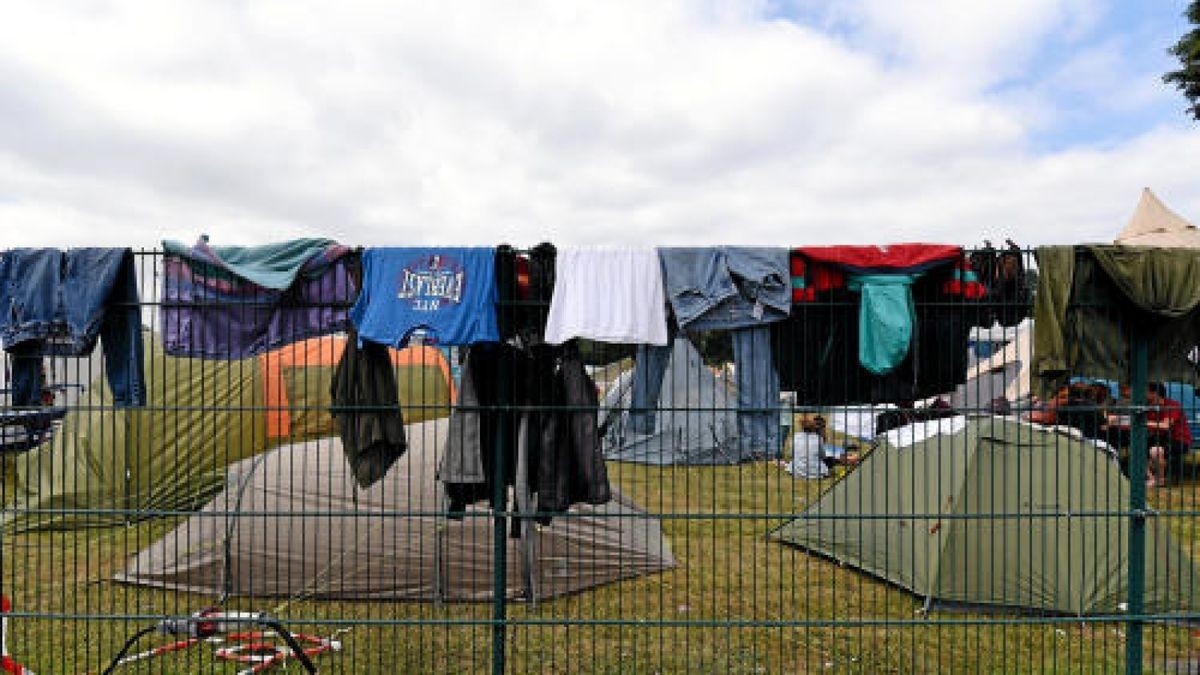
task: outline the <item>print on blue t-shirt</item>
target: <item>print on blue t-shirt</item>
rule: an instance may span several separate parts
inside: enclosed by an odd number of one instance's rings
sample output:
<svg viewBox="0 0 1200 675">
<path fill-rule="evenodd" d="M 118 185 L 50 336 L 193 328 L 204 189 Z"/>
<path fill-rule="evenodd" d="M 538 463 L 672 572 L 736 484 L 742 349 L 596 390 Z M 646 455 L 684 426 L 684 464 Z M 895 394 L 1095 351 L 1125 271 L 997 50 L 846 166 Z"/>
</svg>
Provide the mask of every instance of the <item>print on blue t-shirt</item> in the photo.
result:
<svg viewBox="0 0 1200 675">
<path fill-rule="evenodd" d="M 362 290 L 350 314 L 361 339 L 396 346 L 403 344 L 415 329 L 425 329 L 438 344 L 457 345 L 499 341 L 496 313 L 495 257 L 493 248 L 373 248 L 364 250 Z"/>
</svg>

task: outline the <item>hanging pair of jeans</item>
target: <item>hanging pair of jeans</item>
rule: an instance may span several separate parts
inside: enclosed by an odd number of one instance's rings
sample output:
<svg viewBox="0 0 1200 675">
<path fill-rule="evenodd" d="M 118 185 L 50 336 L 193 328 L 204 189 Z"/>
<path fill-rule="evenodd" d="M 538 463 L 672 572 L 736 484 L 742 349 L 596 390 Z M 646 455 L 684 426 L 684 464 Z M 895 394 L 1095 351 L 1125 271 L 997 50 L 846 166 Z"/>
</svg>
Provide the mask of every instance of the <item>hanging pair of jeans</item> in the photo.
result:
<svg viewBox="0 0 1200 675">
<path fill-rule="evenodd" d="M 787 318 L 790 308 L 789 254 L 787 249 L 760 247 L 659 248 L 665 285 L 677 325 L 684 330 L 728 330 L 732 337 L 737 382 L 738 458 L 775 457 L 780 452 L 779 380 L 771 353 L 769 325 Z M 634 376 L 633 411 L 630 416 L 630 431 L 646 434 L 654 432 L 656 419 L 651 410 L 659 400 L 671 348 L 639 347 Z"/>
<path fill-rule="evenodd" d="M 738 457 L 745 458 L 753 456 L 777 457 L 781 448 L 781 425 L 778 407 L 780 388 L 779 378 L 772 357 L 770 331 L 767 325 L 731 330 L 736 374 L 739 440 Z M 657 427 L 657 417 L 655 413 L 672 352 L 671 346 L 639 345 L 636 352 L 632 386 L 629 430 L 639 434 L 653 434 Z"/>
<path fill-rule="evenodd" d="M 108 381 L 116 407 L 145 405 L 144 363 L 139 300 L 133 254 L 129 248 L 82 248 L 63 251 L 56 249 L 14 249 L 0 253 L 0 342 L 13 357 L 13 406 L 39 406 L 43 386 L 42 355 L 82 357 L 90 354 L 99 339 L 102 345 Z"/>
</svg>

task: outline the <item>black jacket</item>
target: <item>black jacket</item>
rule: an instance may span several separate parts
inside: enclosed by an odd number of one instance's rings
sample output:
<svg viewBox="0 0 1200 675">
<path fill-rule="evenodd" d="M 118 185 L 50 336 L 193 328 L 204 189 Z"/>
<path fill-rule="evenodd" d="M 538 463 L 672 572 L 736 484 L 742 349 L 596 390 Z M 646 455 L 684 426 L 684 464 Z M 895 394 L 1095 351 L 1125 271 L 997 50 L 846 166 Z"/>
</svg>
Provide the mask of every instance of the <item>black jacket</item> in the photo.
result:
<svg viewBox="0 0 1200 675">
<path fill-rule="evenodd" d="M 565 354 L 544 356 L 542 360 L 552 360 L 554 364 L 551 377 L 552 404 L 583 409 L 554 411 L 540 415 L 541 444 L 538 448 L 537 503 L 539 512 L 564 512 L 574 503 L 602 504 L 611 500 L 611 491 L 600 447 L 597 421 L 598 397 L 594 382 L 588 375 L 573 345 L 569 343 L 562 349 L 554 349 Z"/>
<path fill-rule="evenodd" d="M 345 455 L 357 483 L 365 488 L 383 478 L 391 466 L 407 449 L 403 418 L 399 404 L 397 383 L 387 346 L 365 341 L 360 349 L 356 332 L 351 328 L 342 356 L 335 369 L 331 385 L 331 413 L 336 422 Z"/>
<path fill-rule="evenodd" d="M 507 345 L 483 344 L 470 347 L 464 366 L 458 406 L 452 413 L 449 436 L 438 473 L 449 495 L 451 512 L 461 512 L 467 505 L 490 498 L 493 494 L 498 441 L 503 441 L 505 485 L 515 484 L 518 445 L 523 439 L 528 453 L 528 485 L 536 492 L 538 512 L 562 513 L 575 503 L 603 504 L 611 499 L 611 492 L 601 452 L 597 427 L 598 401 L 594 383 L 585 371 L 573 342 L 560 347 L 544 345 L 525 350 Z M 509 368 L 508 377 L 501 383 L 501 369 Z M 519 437 L 523 417 L 526 438 Z M 521 409 L 502 409 L 511 405 Z M 501 409 L 486 409 L 500 404 Z"/>
<path fill-rule="evenodd" d="M 832 290 L 813 302 L 794 304 L 789 319 L 772 324 L 772 355 L 779 372 L 782 389 L 796 391 L 798 405 L 834 405 L 914 401 L 953 390 L 966 379 L 968 360 L 967 337 L 977 311 L 976 304 L 945 296 L 941 289 L 947 273 L 953 269 L 951 265 L 944 270 L 930 272 L 914 283 L 912 289 L 916 315 L 912 345 L 908 354 L 894 370 L 877 376 L 860 365 L 858 355 L 861 296 L 845 289 Z"/>
<path fill-rule="evenodd" d="M 516 301 L 514 305 L 503 308 L 498 314 L 498 327 L 503 340 L 508 340 L 519 336 L 524 345 L 537 345 L 542 343 L 555 281 L 556 248 L 551 243 L 542 243 L 531 249 L 528 255 L 521 255 L 508 245 L 498 246 L 496 254 L 496 266 L 497 288 L 507 288 L 511 283 L 512 295 Z"/>
</svg>

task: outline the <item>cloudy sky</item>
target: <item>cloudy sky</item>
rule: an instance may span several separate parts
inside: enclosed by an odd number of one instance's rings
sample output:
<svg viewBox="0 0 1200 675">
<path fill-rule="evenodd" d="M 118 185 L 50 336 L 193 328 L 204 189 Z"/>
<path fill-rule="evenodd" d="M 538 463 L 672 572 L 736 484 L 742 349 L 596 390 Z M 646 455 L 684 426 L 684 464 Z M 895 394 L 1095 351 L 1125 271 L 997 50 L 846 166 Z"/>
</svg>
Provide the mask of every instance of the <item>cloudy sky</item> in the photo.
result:
<svg viewBox="0 0 1200 675">
<path fill-rule="evenodd" d="M 1185 116 L 1183 98 L 1159 79 L 1173 65 L 1164 50 L 1185 31 L 1185 0 L 1009 0 L 985 3 L 956 0 L 636 0 L 452 3 L 199 0 L 192 2 L 36 2 L 6 8 L 0 39 L 0 245 L 152 245 L 164 238 L 192 240 L 203 231 L 217 244 L 256 244 L 297 236 L 327 235 L 353 244 L 532 243 L 864 243 L 922 240 L 971 244 L 1010 237 L 1027 244 L 1109 240 L 1125 224 L 1144 185 L 1188 219 L 1200 221 L 1200 126 Z"/>
</svg>

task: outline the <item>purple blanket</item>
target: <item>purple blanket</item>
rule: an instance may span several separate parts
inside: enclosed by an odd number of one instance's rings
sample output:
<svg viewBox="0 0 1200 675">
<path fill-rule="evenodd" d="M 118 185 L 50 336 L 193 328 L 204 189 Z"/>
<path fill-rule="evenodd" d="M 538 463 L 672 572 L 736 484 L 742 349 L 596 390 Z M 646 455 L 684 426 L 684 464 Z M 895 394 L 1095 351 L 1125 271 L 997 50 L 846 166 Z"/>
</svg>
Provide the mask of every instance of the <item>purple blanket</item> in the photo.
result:
<svg viewBox="0 0 1200 675">
<path fill-rule="evenodd" d="M 349 327 L 348 312 L 359 292 L 350 272 L 352 249 L 331 243 L 304 263 L 291 286 L 283 290 L 268 289 L 246 280 L 230 270 L 210 248 L 198 244 L 186 256 L 170 252 L 165 256 L 162 302 L 162 332 L 165 351 L 170 355 L 216 359 L 238 359 L 256 355 L 280 346 L 312 337 L 342 331 Z"/>
</svg>

